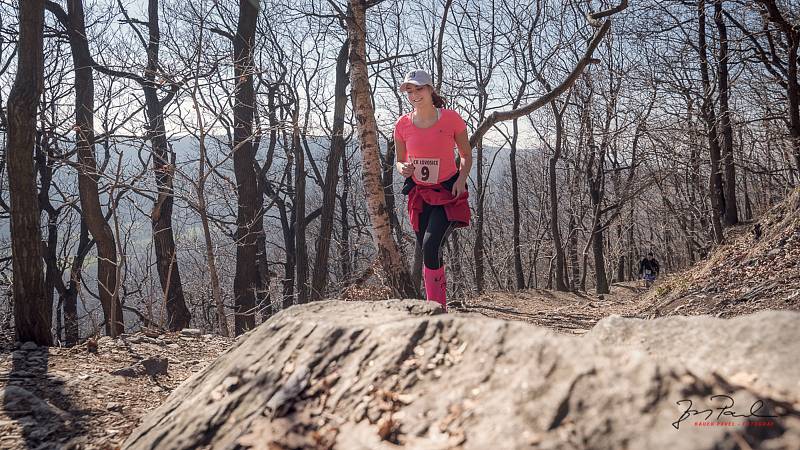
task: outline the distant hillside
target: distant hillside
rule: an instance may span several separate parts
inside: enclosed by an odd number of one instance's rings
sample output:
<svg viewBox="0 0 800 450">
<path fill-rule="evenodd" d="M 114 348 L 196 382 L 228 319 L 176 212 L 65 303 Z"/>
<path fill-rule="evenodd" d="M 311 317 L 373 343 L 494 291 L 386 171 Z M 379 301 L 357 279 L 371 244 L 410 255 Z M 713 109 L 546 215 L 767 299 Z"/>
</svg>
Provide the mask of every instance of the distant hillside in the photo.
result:
<svg viewBox="0 0 800 450">
<path fill-rule="evenodd" d="M 642 313 L 650 316 L 711 314 L 723 317 L 736 316 L 764 309 L 785 309 L 800 310 L 800 188 L 797 188 L 786 200 L 772 208 L 757 222 L 731 228 L 726 235 L 726 243 L 715 250 L 708 260 L 703 261 L 686 271 L 669 277 L 657 284 L 644 300 Z"/>
</svg>

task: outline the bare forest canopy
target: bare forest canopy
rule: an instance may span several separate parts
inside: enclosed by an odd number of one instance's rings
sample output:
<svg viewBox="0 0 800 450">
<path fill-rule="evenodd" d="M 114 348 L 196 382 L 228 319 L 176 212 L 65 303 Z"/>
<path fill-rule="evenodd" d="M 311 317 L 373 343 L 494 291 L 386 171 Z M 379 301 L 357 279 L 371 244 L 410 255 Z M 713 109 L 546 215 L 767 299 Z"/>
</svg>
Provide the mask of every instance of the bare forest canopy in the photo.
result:
<svg viewBox="0 0 800 450">
<path fill-rule="evenodd" d="M 608 293 L 612 282 L 635 279 L 640 256 L 652 250 L 666 272 L 681 270 L 706 257 L 726 236 L 726 229 L 752 220 L 789 193 L 800 178 L 800 88 L 798 84 L 800 5 L 790 0 L 643 0 L 635 2 L 471 0 L 347 1 L 197 0 L 13 0 L 0 3 L 0 105 L 0 327 L 15 327 L 18 339 L 69 344 L 101 331 L 113 336 L 138 327 L 175 330 L 190 326 L 225 335 L 240 334 L 288 306 L 329 297 L 348 297 L 367 287 L 374 297 L 420 296 L 420 257 L 406 216 L 401 177 L 394 168 L 393 124 L 411 106 L 397 88 L 406 71 L 419 67 L 432 73 L 437 88 L 467 123 L 475 162 L 468 184 L 473 224 L 453 235 L 446 247 L 453 300 L 493 291 L 544 288 Z"/>
</svg>

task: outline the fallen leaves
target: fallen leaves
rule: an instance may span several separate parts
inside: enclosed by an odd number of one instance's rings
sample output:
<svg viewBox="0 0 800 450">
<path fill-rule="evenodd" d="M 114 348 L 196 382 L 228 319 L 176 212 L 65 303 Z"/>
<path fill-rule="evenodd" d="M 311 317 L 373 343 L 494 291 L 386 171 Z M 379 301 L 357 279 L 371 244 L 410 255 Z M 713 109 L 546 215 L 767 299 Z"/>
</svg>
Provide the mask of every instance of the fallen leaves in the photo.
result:
<svg viewBox="0 0 800 450">
<path fill-rule="evenodd" d="M 34 416 L 23 414 L 9 416 L 10 412 L 0 409 L 0 449 L 23 449 L 35 444 L 39 448 L 82 448 L 88 450 L 117 449 L 137 425 L 144 414 L 160 405 L 171 391 L 181 382 L 213 360 L 231 344 L 231 339 L 209 335 L 197 335 L 184 339 L 176 333 L 137 333 L 124 335 L 119 340 L 108 337 L 93 338 L 72 348 L 52 348 L 29 350 L 15 350 L 23 357 L 13 360 L 11 352 L 0 352 L 0 373 L 8 373 L 9 377 L 0 377 L 0 392 L 12 387 L 20 387 L 64 411 L 65 416 L 37 422 L 36 427 L 54 432 L 33 436 L 25 433 L 26 420 Z M 155 358 L 169 361 L 169 373 L 155 377 L 126 378 L 108 373 L 148 358 Z M 16 376 L 25 373 L 40 374 L 34 377 Z M 181 342 L 176 348 L 169 347 L 173 342 Z"/>
</svg>

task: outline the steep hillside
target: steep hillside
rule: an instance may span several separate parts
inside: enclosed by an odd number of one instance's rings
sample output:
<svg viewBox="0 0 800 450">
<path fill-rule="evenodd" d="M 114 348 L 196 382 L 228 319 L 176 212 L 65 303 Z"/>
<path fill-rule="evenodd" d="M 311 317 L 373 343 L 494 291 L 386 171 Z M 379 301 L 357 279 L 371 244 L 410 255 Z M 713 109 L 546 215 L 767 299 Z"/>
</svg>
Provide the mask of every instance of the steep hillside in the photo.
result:
<svg viewBox="0 0 800 450">
<path fill-rule="evenodd" d="M 642 298 L 640 314 L 646 316 L 712 314 L 721 317 L 737 316 L 765 309 L 785 309 L 800 310 L 800 189 L 796 189 L 785 201 L 775 206 L 756 223 L 735 227 L 729 230 L 726 236 L 727 243 L 717 248 L 708 259 L 682 273 L 672 276 L 656 284 L 653 290 Z"/>
</svg>

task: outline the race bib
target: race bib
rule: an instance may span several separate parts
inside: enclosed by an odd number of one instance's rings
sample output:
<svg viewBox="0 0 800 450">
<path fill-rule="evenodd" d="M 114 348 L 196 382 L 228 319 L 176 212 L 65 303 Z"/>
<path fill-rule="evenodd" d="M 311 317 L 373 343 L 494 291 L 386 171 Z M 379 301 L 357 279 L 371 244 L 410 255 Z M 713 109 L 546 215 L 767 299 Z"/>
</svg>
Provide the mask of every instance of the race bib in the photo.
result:
<svg viewBox="0 0 800 450">
<path fill-rule="evenodd" d="M 411 162 L 414 166 L 414 181 L 423 184 L 434 184 L 438 183 L 439 177 L 440 160 L 437 158 L 412 158 Z"/>
<path fill-rule="evenodd" d="M 646 269 L 645 272 L 646 275 L 651 275 L 651 273 L 652 273 L 650 269 Z"/>
</svg>

